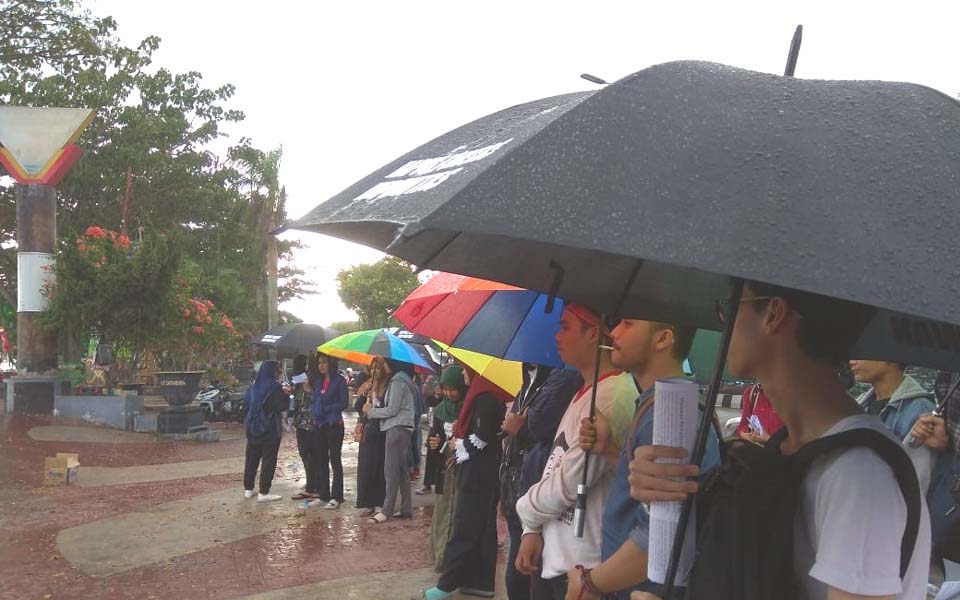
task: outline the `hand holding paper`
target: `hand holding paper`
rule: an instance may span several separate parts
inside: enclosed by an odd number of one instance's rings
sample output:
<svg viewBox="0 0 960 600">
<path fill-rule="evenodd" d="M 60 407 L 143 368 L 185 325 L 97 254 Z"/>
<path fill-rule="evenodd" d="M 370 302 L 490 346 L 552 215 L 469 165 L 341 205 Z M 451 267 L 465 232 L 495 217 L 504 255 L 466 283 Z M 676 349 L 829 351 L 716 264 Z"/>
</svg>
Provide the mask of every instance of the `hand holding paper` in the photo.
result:
<svg viewBox="0 0 960 600">
<path fill-rule="evenodd" d="M 682 448 L 685 452 L 681 459 L 679 451 L 671 457 L 663 457 L 657 459 L 659 463 L 677 464 L 688 462 L 696 440 L 698 421 L 699 387 L 695 382 L 681 379 L 656 381 L 654 395 L 654 420 L 653 441 L 655 445 Z M 665 583 L 674 539 L 683 503 L 678 500 L 662 501 L 652 501 L 650 507 L 649 554 L 648 575 L 651 581 Z M 695 526 L 686 529 L 682 552 L 676 581 L 676 585 L 684 585 L 693 561 L 695 542 Z M 675 481 L 683 490 L 686 483 L 680 479 Z"/>
</svg>

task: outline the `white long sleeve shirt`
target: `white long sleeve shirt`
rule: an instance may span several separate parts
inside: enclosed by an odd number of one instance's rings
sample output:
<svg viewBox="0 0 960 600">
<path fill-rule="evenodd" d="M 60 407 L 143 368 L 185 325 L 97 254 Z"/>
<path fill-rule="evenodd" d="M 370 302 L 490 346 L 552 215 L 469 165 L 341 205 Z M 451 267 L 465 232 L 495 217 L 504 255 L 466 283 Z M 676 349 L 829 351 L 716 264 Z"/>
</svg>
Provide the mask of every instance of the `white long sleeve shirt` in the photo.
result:
<svg viewBox="0 0 960 600">
<path fill-rule="evenodd" d="M 588 497 L 585 514 L 584 537 L 575 538 L 573 517 L 578 485 L 582 482 L 585 454 L 578 445 L 581 420 L 589 416 L 591 390 L 585 387 L 569 405 L 559 425 L 553 447 L 540 481 L 532 486 L 517 502 L 516 509 L 523 525 L 524 533 L 541 533 L 544 541 L 542 560 L 544 578 L 553 578 L 565 573 L 579 563 L 592 568 L 600 563 L 602 518 L 605 501 L 611 486 L 614 474 L 613 467 L 601 457 L 592 456 L 589 462 L 587 483 Z M 632 377 L 628 373 L 615 372 L 600 379 L 597 389 L 596 409 L 610 422 L 612 440 L 622 440 L 631 421 L 639 393 Z"/>
</svg>

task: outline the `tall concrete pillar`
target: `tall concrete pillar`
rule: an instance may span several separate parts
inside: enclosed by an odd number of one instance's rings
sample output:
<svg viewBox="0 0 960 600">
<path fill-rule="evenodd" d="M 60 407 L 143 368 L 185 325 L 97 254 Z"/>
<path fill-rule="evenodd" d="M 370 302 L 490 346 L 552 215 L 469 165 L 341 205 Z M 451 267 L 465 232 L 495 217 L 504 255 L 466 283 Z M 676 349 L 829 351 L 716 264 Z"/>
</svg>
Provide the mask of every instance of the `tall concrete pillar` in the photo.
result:
<svg viewBox="0 0 960 600">
<path fill-rule="evenodd" d="M 18 268 L 17 359 L 18 370 L 22 372 L 40 373 L 57 367 L 57 334 L 43 328 L 39 318 L 48 303 L 44 293 L 44 284 L 51 281 L 56 247 L 56 215 L 57 203 L 56 188 L 50 185 L 36 184 L 17 184 L 15 188 L 17 217 Z"/>
<path fill-rule="evenodd" d="M 17 369 L 19 373 L 40 373 L 57 367 L 57 335 L 46 331 L 40 324 L 40 317 L 47 304 L 43 285 L 52 281 L 56 240 L 56 186 L 83 153 L 75 143 L 83 130 L 94 117 L 94 110 L 79 108 L 27 107 L 0 105 L 0 163 L 16 181 L 18 266 L 17 335 Z"/>
</svg>

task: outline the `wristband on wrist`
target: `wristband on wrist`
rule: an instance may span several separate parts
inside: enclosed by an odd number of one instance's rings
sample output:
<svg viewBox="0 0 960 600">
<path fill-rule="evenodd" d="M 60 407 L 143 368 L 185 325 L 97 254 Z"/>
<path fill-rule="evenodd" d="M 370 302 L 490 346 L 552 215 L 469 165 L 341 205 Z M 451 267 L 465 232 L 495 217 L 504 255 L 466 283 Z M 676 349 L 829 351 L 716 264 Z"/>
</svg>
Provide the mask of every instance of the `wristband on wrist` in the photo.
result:
<svg viewBox="0 0 960 600">
<path fill-rule="evenodd" d="M 603 595 L 593 582 L 590 574 L 593 569 L 586 568 L 582 565 L 579 564 L 574 567 L 580 572 L 580 593 L 577 600 L 581 600 L 585 592 L 588 591 L 599 596 Z"/>
</svg>

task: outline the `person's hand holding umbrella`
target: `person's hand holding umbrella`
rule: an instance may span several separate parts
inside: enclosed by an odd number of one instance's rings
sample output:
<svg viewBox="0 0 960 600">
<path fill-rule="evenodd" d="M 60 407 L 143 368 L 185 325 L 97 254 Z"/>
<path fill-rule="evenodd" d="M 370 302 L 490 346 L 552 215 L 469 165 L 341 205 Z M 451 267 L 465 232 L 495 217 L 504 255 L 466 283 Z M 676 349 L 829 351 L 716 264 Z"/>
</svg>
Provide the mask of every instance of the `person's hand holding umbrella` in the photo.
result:
<svg viewBox="0 0 960 600">
<path fill-rule="evenodd" d="M 937 452 L 942 452 L 947 449 L 948 441 L 948 437 L 943 417 L 931 413 L 919 416 L 912 429 L 911 434 L 926 446 L 931 449 Z"/>
<path fill-rule="evenodd" d="M 586 418 L 582 419 L 579 435 L 579 444 L 582 450 L 589 452 L 595 455 L 602 456 L 615 465 L 618 461 L 619 447 L 613 442 L 609 422 L 602 413 L 597 412 L 593 420 Z"/>
<path fill-rule="evenodd" d="M 505 433 L 511 436 L 516 436 L 518 432 L 522 429 L 527 420 L 526 410 L 525 412 L 517 413 L 511 412 L 507 413 L 501 426 L 501 430 Z"/>
</svg>

